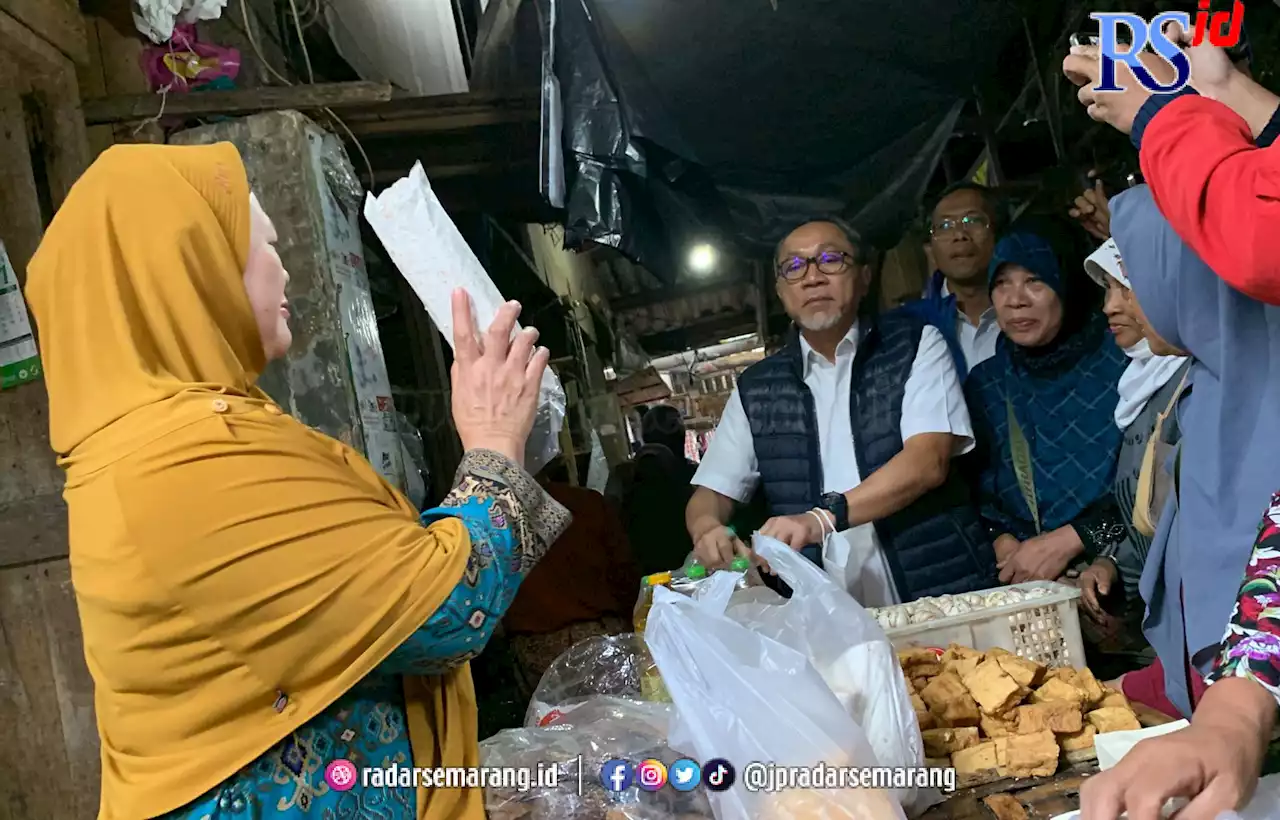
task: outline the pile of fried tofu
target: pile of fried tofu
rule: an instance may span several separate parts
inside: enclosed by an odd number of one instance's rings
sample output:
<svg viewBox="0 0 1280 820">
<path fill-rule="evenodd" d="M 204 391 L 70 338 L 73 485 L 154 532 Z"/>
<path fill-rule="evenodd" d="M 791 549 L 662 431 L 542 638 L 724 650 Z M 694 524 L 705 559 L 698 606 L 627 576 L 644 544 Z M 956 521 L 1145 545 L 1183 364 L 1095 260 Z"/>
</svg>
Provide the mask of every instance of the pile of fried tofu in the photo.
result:
<svg viewBox="0 0 1280 820">
<path fill-rule="evenodd" d="M 898 653 L 931 766 L 953 766 L 961 776 L 1046 777 L 1056 773 L 1062 755 L 1092 749 L 1095 734 L 1142 728 L 1137 717 L 1122 693 L 1101 685 L 1088 668 L 1049 668 L 999 648 L 981 651 L 953 644 L 940 656 L 931 648 L 907 649 Z"/>
</svg>

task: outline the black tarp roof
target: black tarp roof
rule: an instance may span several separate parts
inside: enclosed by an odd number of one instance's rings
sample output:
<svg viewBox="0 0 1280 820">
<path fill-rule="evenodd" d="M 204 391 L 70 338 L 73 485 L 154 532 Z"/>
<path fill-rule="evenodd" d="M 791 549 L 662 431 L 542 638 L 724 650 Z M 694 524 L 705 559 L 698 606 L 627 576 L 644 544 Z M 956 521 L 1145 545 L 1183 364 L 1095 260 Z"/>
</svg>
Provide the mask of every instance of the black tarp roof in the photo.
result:
<svg viewBox="0 0 1280 820">
<path fill-rule="evenodd" d="M 568 244 L 599 242 L 614 245 L 664 279 L 673 279 L 679 263 L 673 256 L 697 240 L 728 243 L 746 251 L 763 250 L 804 218 L 838 214 L 880 245 L 889 244 L 912 217 L 964 106 L 979 85 L 1015 94 L 1027 79 L 1027 39 L 1061 20 L 1060 3 L 1005 0 L 532 0 L 491 0 L 477 52 L 473 84 L 479 87 L 507 85 L 533 57 L 521 26 L 541 34 L 544 86 L 544 168 L 552 204 L 565 207 Z M 563 178 L 563 199 L 553 190 Z"/>
</svg>

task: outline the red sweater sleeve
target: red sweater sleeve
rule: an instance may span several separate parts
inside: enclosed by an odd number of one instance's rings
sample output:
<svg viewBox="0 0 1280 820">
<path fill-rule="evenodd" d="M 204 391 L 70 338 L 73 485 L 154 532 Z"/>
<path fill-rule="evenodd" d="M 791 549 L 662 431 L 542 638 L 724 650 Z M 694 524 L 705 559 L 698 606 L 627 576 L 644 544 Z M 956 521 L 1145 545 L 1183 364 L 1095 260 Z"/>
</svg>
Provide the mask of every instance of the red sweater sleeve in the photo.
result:
<svg viewBox="0 0 1280 820">
<path fill-rule="evenodd" d="M 1280 304 L 1280 148 L 1256 148 L 1247 123 L 1223 104 L 1200 96 L 1187 96 L 1171 101 L 1152 118 L 1142 135 L 1140 157 L 1143 172 L 1161 212 L 1187 244 L 1227 283 L 1249 296 L 1270 304 Z"/>
</svg>

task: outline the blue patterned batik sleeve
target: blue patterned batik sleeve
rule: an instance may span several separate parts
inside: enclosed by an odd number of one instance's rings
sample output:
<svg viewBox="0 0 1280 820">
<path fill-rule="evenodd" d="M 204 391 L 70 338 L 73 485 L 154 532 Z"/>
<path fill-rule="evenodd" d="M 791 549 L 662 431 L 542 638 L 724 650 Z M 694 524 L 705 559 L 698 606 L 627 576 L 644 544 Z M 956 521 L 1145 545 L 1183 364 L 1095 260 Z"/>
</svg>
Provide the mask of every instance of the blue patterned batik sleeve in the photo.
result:
<svg viewBox="0 0 1280 820">
<path fill-rule="evenodd" d="M 377 667 L 382 671 L 398 674 L 435 675 L 466 662 L 480 653 L 515 597 L 521 581 L 570 522 L 569 513 L 555 501 L 520 467 L 499 454 L 478 450 L 465 454 L 454 489 L 438 507 L 423 513 L 422 522 L 426 526 L 445 517 L 456 517 L 466 525 L 472 550 L 462 580 L 429 620 Z"/>
</svg>

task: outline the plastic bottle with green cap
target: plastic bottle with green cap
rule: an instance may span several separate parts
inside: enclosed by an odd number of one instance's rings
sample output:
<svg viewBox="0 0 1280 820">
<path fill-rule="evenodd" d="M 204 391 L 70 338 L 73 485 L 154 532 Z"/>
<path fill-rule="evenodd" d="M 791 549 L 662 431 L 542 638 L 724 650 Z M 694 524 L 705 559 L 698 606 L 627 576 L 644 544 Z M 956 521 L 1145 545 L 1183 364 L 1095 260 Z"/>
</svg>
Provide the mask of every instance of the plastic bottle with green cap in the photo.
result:
<svg viewBox="0 0 1280 820">
<path fill-rule="evenodd" d="M 733 559 L 730 565 L 730 570 L 744 573 L 750 570 L 751 566 L 750 558 L 740 555 Z"/>
<path fill-rule="evenodd" d="M 707 577 L 707 571 L 706 567 L 697 563 L 689 565 L 685 572 L 685 577 L 691 580 L 700 580 Z"/>
</svg>

